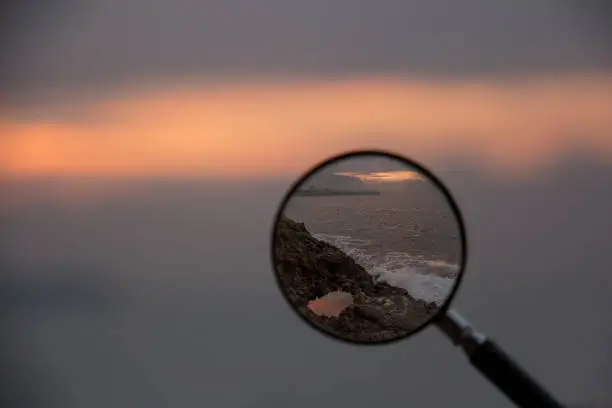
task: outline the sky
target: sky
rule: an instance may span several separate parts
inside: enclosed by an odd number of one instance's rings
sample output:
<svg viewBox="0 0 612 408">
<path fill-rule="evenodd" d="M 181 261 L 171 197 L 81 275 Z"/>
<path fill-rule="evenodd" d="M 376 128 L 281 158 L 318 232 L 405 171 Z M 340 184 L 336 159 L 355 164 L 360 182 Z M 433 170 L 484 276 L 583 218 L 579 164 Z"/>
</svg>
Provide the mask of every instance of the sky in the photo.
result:
<svg viewBox="0 0 612 408">
<path fill-rule="evenodd" d="M 30 30 L 13 33 L 9 42 L 12 59 L 4 65 L 15 88 L 57 87 L 63 90 L 73 87 L 107 89 L 137 82 L 156 82 L 161 78 L 195 76 L 216 79 L 224 77 L 246 77 L 343 76 L 356 73 L 411 73 L 418 76 L 469 77 L 508 73 L 590 71 L 610 68 L 612 61 L 608 44 L 607 5 L 594 3 L 582 6 L 567 0 L 546 0 L 533 4 L 529 2 L 470 0 L 461 4 L 448 0 L 423 3 L 386 0 L 374 4 L 365 0 L 328 2 L 317 0 L 302 4 L 265 0 L 248 4 L 234 0 L 199 2 L 183 0 L 177 2 L 133 0 L 89 1 L 55 0 L 42 7 L 31 0 L 13 7 L 13 14 L 7 14 L 8 29 L 27 26 Z"/>
<path fill-rule="evenodd" d="M 402 171 L 394 170 L 396 171 L 378 172 L 355 173 L 348 172 L 339 174 L 359 179 L 367 183 L 382 184 L 397 183 L 407 181 L 422 181 L 426 179 L 418 172 L 410 170 L 411 171 Z"/>
<path fill-rule="evenodd" d="M 312 2 L 296 4 L 267 0 L 248 5 L 231 1 L 179 2 L 124 0 L 75 2 L 56 0 L 53 7 L 39 7 L 31 1 L 12 8 L 9 40 L 3 48 L 2 89 L 0 173 L 13 176 L 196 177 L 214 179 L 271 178 L 296 175 L 321 160 L 344 151 L 359 148 L 387 148 L 442 169 L 451 156 L 466 156 L 492 171 L 515 176 L 547 167 L 562 152 L 579 147 L 607 160 L 612 152 L 612 87 L 610 33 L 603 18 L 607 9 L 593 2 L 581 7 L 570 1 L 517 2 L 473 0 L 460 4 L 450 1 L 426 2 Z"/>
<path fill-rule="evenodd" d="M 366 183 L 394 182 L 423 179 L 416 167 L 407 161 L 383 155 L 382 153 L 374 153 L 376 154 L 361 155 L 344 157 L 334 161 L 323 164 L 323 167 L 319 168 L 310 175 L 308 182 L 320 182 L 324 180 L 328 180 L 333 183 L 348 177 L 351 181 L 356 179 Z M 346 186 L 357 186 L 353 183 Z"/>
</svg>

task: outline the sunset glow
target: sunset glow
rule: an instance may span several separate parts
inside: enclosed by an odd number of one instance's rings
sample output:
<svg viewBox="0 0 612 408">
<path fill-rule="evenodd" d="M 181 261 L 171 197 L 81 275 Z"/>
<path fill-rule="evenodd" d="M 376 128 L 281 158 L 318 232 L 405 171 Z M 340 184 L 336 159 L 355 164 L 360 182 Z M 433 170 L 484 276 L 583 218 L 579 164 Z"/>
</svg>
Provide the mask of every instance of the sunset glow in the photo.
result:
<svg viewBox="0 0 612 408">
<path fill-rule="evenodd" d="M 386 172 L 374 172 L 366 173 L 346 172 L 338 173 L 336 174 L 354 177 L 359 179 L 364 182 L 370 183 L 385 182 L 397 182 L 415 180 L 426 180 L 420 173 L 413 171 L 390 171 Z"/>
<path fill-rule="evenodd" d="M 298 173 L 331 155 L 358 148 L 380 148 L 393 150 L 421 161 L 443 156 L 466 155 L 496 171 L 520 172 L 545 166 L 558 154 L 572 147 L 576 143 L 595 154 L 607 156 L 612 154 L 612 76 L 577 75 L 550 80 L 534 78 L 520 81 L 458 82 L 433 82 L 392 78 L 359 78 L 343 81 L 311 81 L 269 84 L 190 84 L 128 91 L 96 102 L 81 102 L 76 94 L 69 102 L 39 107 L 35 110 L 5 113 L 0 119 L 0 171 L 8 176 L 49 175 L 159 176 L 233 178 L 275 177 L 280 174 Z M 383 179 L 389 175 L 368 176 Z"/>
</svg>

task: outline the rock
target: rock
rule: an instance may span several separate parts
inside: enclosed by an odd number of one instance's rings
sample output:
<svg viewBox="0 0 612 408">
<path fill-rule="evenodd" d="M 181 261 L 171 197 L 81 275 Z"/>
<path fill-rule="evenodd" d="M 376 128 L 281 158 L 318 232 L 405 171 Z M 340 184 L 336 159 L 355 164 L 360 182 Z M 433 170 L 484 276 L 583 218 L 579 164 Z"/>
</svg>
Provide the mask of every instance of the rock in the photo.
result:
<svg viewBox="0 0 612 408">
<path fill-rule="evenodd" d="M 318 327 L 331 334 L 344 339 L 361 342 L 377 342 L 390 340 L 402 337 L 419 326 L 435 313 L 437 305 L 412 298 L 404 289 L 389 286 L 385 283 L 375 283 L 369 273 L 344 252 L 330 244 L 316 239 L 310 234 L 305 225 L 285 217 L 281 217 L 275 232 L 274 260 L 279 282 L 288 300 L 301 314 Z M 353 301 L 337 316 L 320 316 L 308 308 L 309 302 L 335 291 L 347 292 L 352 295 Z"/>
<path fill-rule="evenodd" d="M 356 313 L 365 318 L 375 322 L 382 327 L 402 329 L 403 330 L 411 330 L 415 328 L 415 322 L 419 322 L 425 311 L 419 309 L 409 297 L 403 295 L 394 295 L 390 296 L 384 296 L 365 299 L 363 303 L 356 305 Z"/>
</svg>

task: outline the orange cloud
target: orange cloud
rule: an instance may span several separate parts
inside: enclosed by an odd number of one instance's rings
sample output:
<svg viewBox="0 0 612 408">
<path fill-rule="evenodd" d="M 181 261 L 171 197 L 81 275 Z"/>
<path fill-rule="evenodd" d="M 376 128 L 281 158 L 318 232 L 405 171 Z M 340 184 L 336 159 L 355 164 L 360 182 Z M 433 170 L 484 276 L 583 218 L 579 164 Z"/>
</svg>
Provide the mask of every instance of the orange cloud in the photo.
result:
<svg viewBox="0 0 612 408">
<path fill-rule="evenodd" d="M 426 180 L 420 173 L 413 171 L 389 171 L 385 172 L 374 172 L 366 173 L 346 172 L 338 173 L 336 174 L 348 176 L 355 177 L 365 182 L 396 182 L 412 180 Z"/>
<path fill-rule="evenodd" d="M 35 174 L 133 176 L 141 175 L 227 177 L 272 177 L 277 174 L 299 172 L 329 155 L 354 148 L 376 148 L 391 149 L 419 160 L 456 153 L 467 154 L 496 170 L 519 171 L 545 165 L 554 155 L 576 143 L 599 154 L 612 154 L 612 75 L 577 75 L 552 79 L 502 80 L 483 82 L 433 82 L 395 78 L 359 78 L 343 81 L 305 81 L 301 83 L 253 84 L 193 84 L 135 90 L 80 107 L 92 120 L 80 122 L 58 119 L 51 123 L 19 122 L 7 114 L 1 119 L 0 170 L 9 175 Z"/>
</svg>

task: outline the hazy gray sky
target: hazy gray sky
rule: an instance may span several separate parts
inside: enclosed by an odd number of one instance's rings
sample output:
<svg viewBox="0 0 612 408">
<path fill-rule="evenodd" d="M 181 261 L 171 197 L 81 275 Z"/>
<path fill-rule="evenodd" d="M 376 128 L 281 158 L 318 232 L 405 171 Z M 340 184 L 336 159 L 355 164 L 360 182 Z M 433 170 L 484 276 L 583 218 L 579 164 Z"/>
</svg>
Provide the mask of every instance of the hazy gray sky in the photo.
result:
<svg viewBox="0 0 612 408">
<path fill-rule="evenodd" d="M 121 86 L 129 83 L 174 78 L 187 75 L 208 78 L 235 76 L 244 77 L 341 76 L 357 73 L 382 73 L 454 76 L 521 72 L 605 69 L 612 66 L 611 32 L 607 27 L 607 7 L 593 2 L 573 2 L 568 0 L 518 1 L 507 0 L 431 1 L 383 0 L 374 2 L 363 0 L 288 2 L 277 0 L 244 1 L 230 0 L 193 1 L 139 0 L 53 0 L 44 5 L 31 1 L 20 2 L 6 18 L 9 34 L 2 69 L 4 86 L 23 98 L 26 90 L 73 87 L 89 88 Z"/>
<path fill-rule="evenodd" d="M 400 171 L 404 171 L 415 170 L 415 167 L 411 166 L 408 162 L 401 161 L 394 158 L 387 157 L 376 154 L 372 155 L 348 157 L 334 162 L 322 168 L 318 173 L 325 173 L 329 174 L 343 172 L 349 172 L 368 173 L 377 172 Z"/>
</svg>

